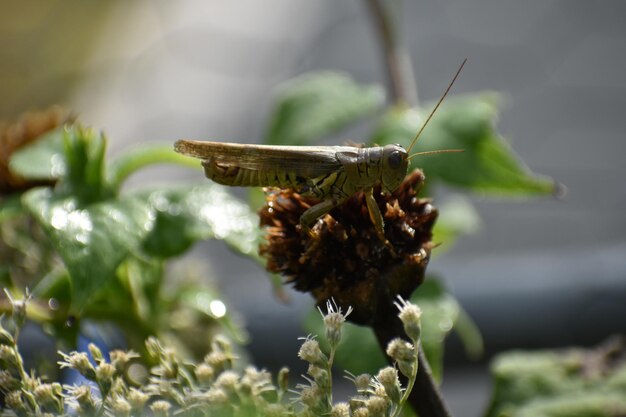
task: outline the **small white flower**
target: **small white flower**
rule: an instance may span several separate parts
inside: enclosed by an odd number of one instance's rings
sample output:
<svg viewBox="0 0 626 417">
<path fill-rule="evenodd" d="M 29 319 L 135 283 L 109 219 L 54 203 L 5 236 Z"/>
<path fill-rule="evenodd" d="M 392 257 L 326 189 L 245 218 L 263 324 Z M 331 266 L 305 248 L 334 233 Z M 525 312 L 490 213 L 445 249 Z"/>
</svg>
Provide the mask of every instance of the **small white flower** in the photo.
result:
<svg viewBox="0 0 626 417">
<path fill-rule="evenodd" d="M 398 302 L 393 302 L 399 311 L 399 317 L 403 324 L 405 332 L 414 343 L 417 343 L 421 335 L 421 319 L 422 311 L 418 306 L 404 299 L 398 295 Z"/>
</svg>

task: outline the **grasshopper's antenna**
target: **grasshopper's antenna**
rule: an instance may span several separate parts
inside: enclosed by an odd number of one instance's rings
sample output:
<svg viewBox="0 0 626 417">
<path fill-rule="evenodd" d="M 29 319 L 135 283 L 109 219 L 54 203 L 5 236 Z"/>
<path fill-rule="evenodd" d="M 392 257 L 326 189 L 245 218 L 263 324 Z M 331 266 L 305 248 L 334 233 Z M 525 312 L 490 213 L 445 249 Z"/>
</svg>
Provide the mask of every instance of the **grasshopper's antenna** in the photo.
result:
<svg viewBox="0 0 626 417">
<path fill-rule="evenodd" d="M 457 153 L 465 151 L 462 149 L 446 149 L 442 150 L 438 150 L 419 152 L 410 155 L 407 159 L 408 160 L 409 160 L 416 156 L 425 155 L 429 155 L 443 153 Z"/>
<path fill-rule="evenodd" d="M 467 58 L 463 60 L 463 61 L 444 93 L 437 103 L 436 105 L 414 138 L 410 145 L 407 149 L 407 153 L 411 154 L 410 151 L 417 141 L 421 134 L 424 129 L 448 93 L 455 82 L 464 66 L 467 61 Z M 422 155 L 425 153 L 421 153 Z"/>
</svg>

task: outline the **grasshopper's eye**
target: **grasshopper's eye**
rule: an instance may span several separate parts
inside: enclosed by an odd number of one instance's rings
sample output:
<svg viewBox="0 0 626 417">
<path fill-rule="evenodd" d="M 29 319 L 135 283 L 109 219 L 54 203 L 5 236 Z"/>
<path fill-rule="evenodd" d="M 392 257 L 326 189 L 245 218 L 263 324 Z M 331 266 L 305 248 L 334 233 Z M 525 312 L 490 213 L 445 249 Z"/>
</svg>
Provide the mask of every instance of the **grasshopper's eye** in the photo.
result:
<svg viewBox="0 0 626 417">
<path fill-rule="evenodd" d="M 402 157 L 401 153 L 397 151 L 393 151 L 389 156 L 388 159 L 388 163 L 389 167 L 393 169 L 398 168 L 401 166 L 402 162 Z"/>
</svg>

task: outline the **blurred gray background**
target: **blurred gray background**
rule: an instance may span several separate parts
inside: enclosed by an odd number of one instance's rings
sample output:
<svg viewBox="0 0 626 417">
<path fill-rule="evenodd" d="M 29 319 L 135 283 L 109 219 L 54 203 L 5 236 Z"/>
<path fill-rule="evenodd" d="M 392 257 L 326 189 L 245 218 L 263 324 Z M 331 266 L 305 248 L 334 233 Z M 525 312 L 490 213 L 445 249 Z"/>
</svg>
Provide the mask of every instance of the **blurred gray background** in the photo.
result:
<svg viewBox="0 0 626 417">
<path fill-rule="evenodd" d="M 533 171 L 552 177 L 569 187 L 565 199 L 502 200 L 472 196 L 482 220 L 481 229 L 432 262 L 430 268 L 445 281 L 483 331 L 488 355 L 512 347 L 533 348 L 597 343 L 613 333 L 626 332 L 626 191 L 623 159 L 626 155 L 626 1 L 536 0 L 404 1 L 405 38 L 415 69 L 420 100 L 436 100 L 465 56 L 469 61 L 452 94 L 494 90 L 505 96 L 498 128 Z M 38 1 L 2 2 L 0 21 L 0 117 L 11 118 L 25 110 L 60 102 L 75 110 L 86 124 L 106 130 L 113 153 L 139 142 L 171 142 L 180 138 L 212 139 L 257 142 L 263 134 L 274 86 L 305 71 L 324 69 L 344 71 L 363 83 L 384 83 L 386 79 L 375 31 L 363 0 L 302 0 L 68 1 Z M 306 296 L 294 294 L 290 305 L 278 304 L 262 269 L 228 252 L 220 243 L 211 242 L 196 246 L 195 254 L 211 256 L 210 268 L 232 305 L 241 312 L 251 333 L 255 362 L 273 369 L 295 357 L 301 318 L 313 305 Z M 457 415 L 479 416 L 490 395 L 486 364 L 466 361 L 457 341 L 451 340 L 444 388 Z M 200 181 L 199 173 L 165 167 L 133 178 L 136 185 L 149 181 Z M 333 140 L 365 133 L 366 125 Z"/>
</svg>

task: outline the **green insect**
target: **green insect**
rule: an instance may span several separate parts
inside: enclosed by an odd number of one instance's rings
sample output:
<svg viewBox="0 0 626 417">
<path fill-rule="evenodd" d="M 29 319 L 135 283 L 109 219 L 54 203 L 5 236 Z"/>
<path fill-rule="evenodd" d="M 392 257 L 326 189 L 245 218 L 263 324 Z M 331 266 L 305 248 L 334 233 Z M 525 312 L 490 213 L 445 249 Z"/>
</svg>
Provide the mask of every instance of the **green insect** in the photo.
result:
<svg viewBox="0 0 626 417">
<path fill-rule="evenodd" d="M 303 230 L 314 236 L 311 229 L 315 222 L 358 191 L 364 192 L 369 214 L 381 240 L 385 242 L 383 217 L 373 196 L 373 187 L 380 184 L 384 192 L 394 192 L 406 176 L 410 160 L 413 156 L 446 152 L 459 152 L 459 150 L 442 150 L 409 154 L 420 135 L 456 80 L 466 61 L 463 61 L 452 81 L 407 149 L 399 145 L 391 145 L 370 147 L 336 146 L 277 146 L 186 140 L 180 140 L 175 143 L 175 150 L 182 154 L 202 159 L 206 177 L 220 184 L 231 186 L 245 186 L 291 188 L 303 195 L 318 198 L 321 202 L 307 209 L 300 217 L 300 223 Z"/>
</svg>

